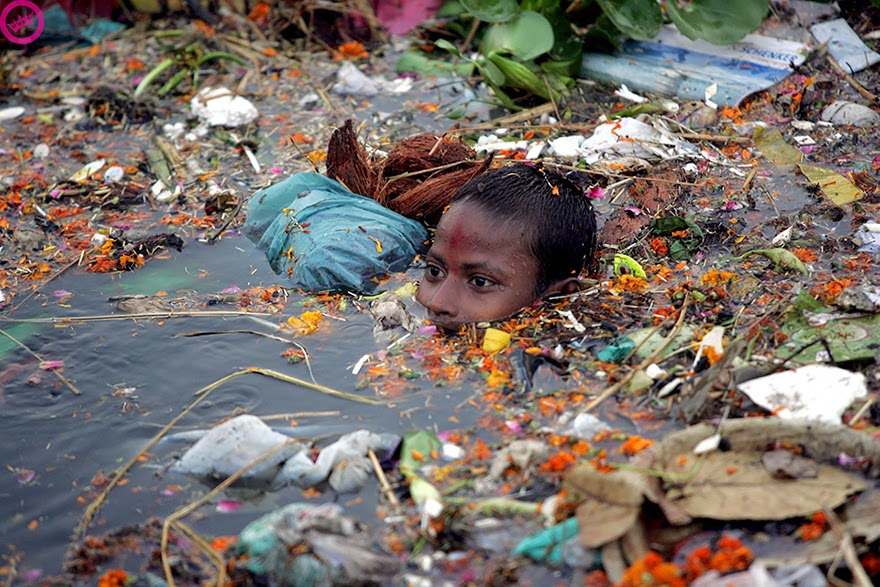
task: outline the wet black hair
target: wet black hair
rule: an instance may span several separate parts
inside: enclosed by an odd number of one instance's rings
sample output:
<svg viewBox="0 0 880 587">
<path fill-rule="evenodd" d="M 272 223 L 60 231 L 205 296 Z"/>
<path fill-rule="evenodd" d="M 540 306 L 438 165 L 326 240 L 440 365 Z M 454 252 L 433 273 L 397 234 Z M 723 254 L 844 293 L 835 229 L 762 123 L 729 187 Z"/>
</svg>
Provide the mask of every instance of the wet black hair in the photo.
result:
<svg viewBox="0 0 880 587">
<path fill-rule="evenodd" d="M 538 265 L 538 274 L 535 289 L 536 298 L 551 284 L 570 277 L 576 277 L 592 259 L 596 243 L 596 220 L 591 201 L 581 189 L 563 175 L 539 165 L 516 164 L 490 170 L 462 186 L 451 199 L 450 206 L 460 203 L 473 203 L 502 222 L 516 224 L 532 235 L 528 247 Z"/>
</svg>

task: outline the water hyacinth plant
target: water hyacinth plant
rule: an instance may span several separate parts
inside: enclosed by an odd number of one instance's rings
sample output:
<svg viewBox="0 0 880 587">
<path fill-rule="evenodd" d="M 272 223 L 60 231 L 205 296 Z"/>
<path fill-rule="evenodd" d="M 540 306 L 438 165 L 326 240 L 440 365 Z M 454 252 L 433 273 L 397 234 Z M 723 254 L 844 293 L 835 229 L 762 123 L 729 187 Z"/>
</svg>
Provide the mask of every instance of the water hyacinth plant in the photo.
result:
<svg viewBox="0 0 880 587">
<path fill-rule="evenodd" d="M 671 22 L 687 37 L 722 45 L 733 43 L 759 28 L 770 9 L 768 0 L 743 0 L 735 3 L 724 0 L 669 0 L 662 4 L 654 0 L 575 0 L 568 2 L 545 0 L 447 0 L 437 15 L 453 19 L 448 28 L 467 35 L 460 49 L 448 40 L 440 39 L 435 44 L 469 63 L 494 91 L 502 105 L 513 110 L 522 109 L 517 98 L 530 95 L 553 101 L 574 84 L 573 77 L 579 70 L 582 52 L 612 47 L 626 37 L 645 40 L 655 37 L 665 22 Z M 479 39 L 479 57 L 471 59 L 461 54 L 474 39 Z"/>
</svg>

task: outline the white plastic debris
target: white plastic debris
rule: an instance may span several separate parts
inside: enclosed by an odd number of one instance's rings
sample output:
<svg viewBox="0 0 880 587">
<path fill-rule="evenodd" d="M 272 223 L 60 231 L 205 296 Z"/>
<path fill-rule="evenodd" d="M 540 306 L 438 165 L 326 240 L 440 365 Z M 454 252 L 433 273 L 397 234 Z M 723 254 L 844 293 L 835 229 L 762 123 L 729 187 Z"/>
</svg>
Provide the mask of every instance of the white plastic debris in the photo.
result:
<svg viewBox="0 0 880 587">
<path fill-rule="evenodd" d="M 120 181 L 123 177 L 125 172 L 123 167 L 118 166 L 111 167 L 105 172 L 104 177 L 105 181 L 112 183 Z"/>
<path fill-rule="evenodd" d="M 791 240 L 793 228 L 793 225 L 780 232 L 771 240 L 771 244 L 775 247 L 783 247 Z"/>
<path fill-rule="evenodd" d="M 186 129 L 185 123 L 178 122 L 173 124 L 169 123 L 163 125 L 162 129 L 165 136 L 171 140 L 176 140 L 185 133 Z"/>
<path fill-rule="evenodd" d="M 452 443 L 447 442 L 442 444 L 441 453 L 444 460 L 451 461 L 459 460 L 465 456 L 465 452 L 464 449 L 457 445 Z"/>
<path fill-rule="evenodd" d="M 372 78 L 363 73 L 360 69 L 350 61 L 345 61 L 337 72 L 337 81 L 333 88 L 333 92 L 344 95 L 363 96 L 373 96 L 379 93 L 382 88 L 383 84 L 381 79 Z"/>
<path fill-rule="evenodd" d="M 717 111 L 718 104 L 711 99 L 718 94 L 718 83 L 713 83 L 704 90 L 704 103 L 710 108 Z"/>
<path fill-rule="evenodd" d="M 91 162 L 85 165 L 68 179 L 72 181 L 79 181 L 87 179 L 92 175 L 96 173 L 102 169 L 106 163 L 106 160 L 102 158 Z"/>
<path fill-rule="evenodd" d="M 287 436 L 274 431 L 258 417 L 245 414 L 231 419 L 213 428 L 191 447 L 171 469 L 198 478 L 226 478 L 257 459 L 271 449 L 290 440 Z M 241 477 L 244 482 L 253 481 L 270 484 L 278 474 L 280 464 L 305 448 L 302 444 L 294 443 L 287 447 L 280 449 L 261 463 L 253 467 Z"/>
<path fill-rule="evenodd" d="M 582 333 L 586 331 L 586 327 L 578 321 L 578 320 L 570 310 L 558 310 L 558 312 L 562 317 L 566 319 L 565 328 L 574 329 L 578 333 Z"/>
<path fill-rule="evenodd" d="M 683 157 L 694 157 L 700 154 L 696 146 L 673 135 L 659 120 L 648 117 L 639 117 L 639 119 L 625 118 L 601 125 L 595 129 L 593 135 L 583 141 L 578 150 L 579 155 L 583 157 L 590 166 L 602 159 L 616 159 L 622 157 L 633 157 L 645 159 L 669 159 Z M 641 120 L 650 120 L 649 124 Z"/>
<path fill-rule="evenodd" d="M 41 143 L 36 145 L 33 152 L 34 157 L 38 159 L 43 159 L 48 156 L 50 151 L 49 146 L 45 143 Z"/>
<path fill-rule="evenodd" d="M 11 107 L 0 109 L 0 121 L 12 120 L 19 117 L 25 113 L 25 108 L 18 106 L 14 106 L 16 107 Z"/>
<path fill-rule="evenodd" d="M 278 480 L 287 483 L 292 483 L 301 487 L 311 487 L 329 479 L 330 486 L 339 493 L 347 493 L 360 489 L 372 469 L 366 457 L 369 450 L 376 452 L 387 450 L 397 440 L 396 436 L 389 434 L 376 434 L 367 430 L 358 430 L 342 436 L 334 443 L 322 449 L 314 463 L 307 457 L 298 456 L 287 461 L 278 476 Z"/>
<path fill-rule="evenodd" d="M 538 159 L 541 155 L 546 146 L 545 141 L 536 141 L 528 150 L 526 154 L 526 160 L 533 160 Z"/>
<path fill-rule="evenodd" d="M 855 400 L 863 398 L 867 395 L 866 379 L 864 375 L 829 365 L 813 364 L 793 370 L 773 374 L 755 379 L 739 384 L 738 388 L 757 404 L 785 419 L 803 419 L 818 420 L 838 424 L 843 413 Z"/>
<path fill-rule="evenodd" d="M 720 446 L 721 438 L 720 432 L 713 435 L 700 441 L 693 449 L 693 454 L 699 455 L 716 450 Z"/>
<path fill-rule="evenodd" d="M 815 129 L 816 124 L 810 121 L 796 120 L 791 120 L 791 126 L 797 130 L 805 132 L 809 132 Z"/>
<path fill-rule="evenodd" d="M 190 104 L 191 111 L 202 122 L 212 126 L 218 126 L 235 127 L 250 123 L 258 117 L 258 112 L 255 106 L 245 98 L 236 95 L 227 88 L 217 87 L 206 87 L 199 91 Z"/>
<path fill-rule="evenodd" d="M 157 201 L 163 202 L 168 201 L 180 194 L 182 190 L 180 186 L 175 186 L 175 190 L 169 190 L 161 180 L 157 180 L 151 188 L 151 192 L 152 192 Z"/>
<path fill-rule="evenodd" d="M 750 566 L 747 570 L 724 575 L 722 576 L 717 570 L 712 570 L 701 576 L 691 583 L 691 587 L 786 587 L 786 584 L 776 581 L 768 572 L 764 565 L 759 562 Z"/>
<path fill-rule="evenodd" d="M 581 135 L 572 135 L 558 138 L 550 141 L 550 153 L 560 157 L 574 158 L 578 156 L 578 150 L 585 137 Z"/>
<path fill-rule="evenodd" d="M 604 431 L 611 430 L 610 426 L 592 414 L 582 413 L 576 416 L 564 433 L 568 435 L 575 436 L 590 441 L 599 433 Z"/>
<path fill-rule="evenodd" d="M 480 136 L 474 148 L 477 153 L 490 153 L 501 150 L 524 150 L 530 148 L 530 143 L 524 140 L 518 141 L 506 141 L 500 140 L 498 136 L 494 134 Z"/>
<path fill-rule="evenodd" d="M 695 367 L 701 358 L 706 352 L 706 348 L 711 348 L 716 357 L 723 355 L 723 337 L 726 329 L 722 326 L 715 326 L 701 339 L 693 365 Z"/>
<path fill-rule="evenodd" d="M 660 367 L 656 363 L 652 363 L 645 368 L 645 374 L 649 376 L 651 379 L 656 380 L 663 377 L 667 374 L 666 370 Z"/>
<path fill-rule="evenodd" d="M 5 303 L 6 299 L 6 295 L 2 289 L 0 289 L 0 304 L 1 304 Z"/>
<path fill-rule="evenodd" d="M 90 243 L 94 246 L 99 247 L 103 245 L 107 241 L 108 237 L 101 233 L 94 233 L 90 239 Z"/>
<path fill-rule="evenodd" d="M 614 94 L 624 99 L 632 101 L 638 103 L 643 103 L 649 100 L 645 97 L 637 94 L 631 91 L 625 84 L 621 84 L 620 89 L 616 90 Z"/>
<path fill-rule="evenodd" d="M 880 114 L 868 107 L 863 105 L 841 100 L 842 101 L 835 101 L 824 109 L 821 114 L 821 119 L 836 125 L 841 125 L 861 127 L 865 127 L 870 126 L 880 121 Z"/>
<path fill-rule="evenodd" d="M 860 246 L 857 252 L 866 252 L 875 254 L 880 252 L 880 223 L 874 222 L 867 222 L 861 226 L 853 235 L 853 241 Z"/>
<path fill-rule="evenodd" d="M 812 25 L 809 29 L 820 43 L 827 43 L 829 52 L 845 71 L 855 73 L 873 65 L 880 60 L 880 54 L 872 50 L 864 44 L 857 34 L 844 19 L 840 18 Z"/>
</svg>

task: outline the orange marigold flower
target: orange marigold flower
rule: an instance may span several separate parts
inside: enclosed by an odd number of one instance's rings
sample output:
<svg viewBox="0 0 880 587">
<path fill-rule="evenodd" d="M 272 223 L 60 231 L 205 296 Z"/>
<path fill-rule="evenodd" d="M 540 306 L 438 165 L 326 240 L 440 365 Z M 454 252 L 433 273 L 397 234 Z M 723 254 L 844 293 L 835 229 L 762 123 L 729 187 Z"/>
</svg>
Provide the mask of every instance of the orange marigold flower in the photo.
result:
<svg viewBox="0 0 880 587">
<path fill-rule="evenodd" d="M 818 261 L 818 254 L 815 252 L 808 249 L 800 248 L 792 248 L 791 251 L 798 259 L 805 263 L 812 263 Z"/>
<path fill-rule="evenodd" d="M 644 279 L 628 274 L 624 274 L 615 277 L 611 289 L 623 292 L 642 292 L 646 290 L 648 286 L 648 282 Z"/>
<path fill-rule="evenodd" d="M 654 444 L 653 440 L 633 435 L 628 438 L 621 447 L 621 450 L 624 454 L 632 456 L 648 448 Z"/>
<path fill-rule="evenodd" d="M 715 270 L 713 269 L 708 272 L 701 277 L 701 284 L 705 286 L 715 287 L 725 284 L 734 278 L 735 274 L 731 272 Z"/>
<path fill-rule="evenodd" d="M 718 548 L 723 549 L 732 550 L 743 546 L 741 540 L 735 537 L 728 534 L 724 534 L 718 541 L 717 544 Z"/>
<path fill-rule="evenodd" d="M 851 279 L 847 278 L 837 278 L 821 282 L 811 289 L 810 294 L 825 303 L 831 303 L 848 287 L 853 283 Z"/>
<path fill-rule="evenodd" d="M 589 443 L 583 440 L 580 440 L 572 446 L 572 452 L 579 457 L 583 457 L 587 456 L 591 448 Z"/>
<path fill-rule="evenodd" d="M 353 40 L 339 46 L 333 59 L 338 61 L 346 59 L 351 60 L 368 57 L 369 54 L 361 43 Z"/>
<path fill-rule="evenodd" d="M 660 256 L 666 256 L 669 251 L 668 245 L 666 239 L 662 237 L 654 237 L 649 240 L 649 245 L 654 252 L 656 254 Z"/>
<path fill-rule="evenodd" d="M 127 584 L 128 577 L 126 572 L 119 568 L 118 568 L 107 571 L 104 575 L 99 578 L 98 585 L 100 587 L 122 587 Z"/>
<path fill-rule="evenodd" d="M 236 536 L 221 536 L 214 539 L 211 543 L 211 548 L 215 551 L 220 552 L 224 552 L 232 546 L 236 544 L 238 539 Z"/>
<path fill-rule="evenodd" d="M 473 457 L 478 460 L 488 460 L 493 455 L 481 438 L 477 438 L 475 444 L 472 454 Z"/>
<path fill-rule="evenodd" d="M 556 473 L 565 471 L 572 467 L 577 461 L 576 457 L 572 454 L 568 452 L 560 452 L 555 455 L 550 456 L 547 461 L 541 465 L 540 470 L 543 472 Z"/>
</svg>

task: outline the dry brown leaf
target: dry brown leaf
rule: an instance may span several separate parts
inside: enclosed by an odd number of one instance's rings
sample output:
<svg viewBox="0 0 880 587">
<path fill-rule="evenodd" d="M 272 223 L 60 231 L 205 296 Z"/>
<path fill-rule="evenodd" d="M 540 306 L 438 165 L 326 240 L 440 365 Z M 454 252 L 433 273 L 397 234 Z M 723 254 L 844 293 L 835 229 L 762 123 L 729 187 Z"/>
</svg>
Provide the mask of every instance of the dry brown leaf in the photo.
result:
<svg viewBox="0 0 880 587">
<path fill-rule="evenodd" d="M 579 523 L 581 542 L 585 547 L 594 548 L 623 536 L 636 522 L 643 500 L 641 481 L 637 475 L 622 471 L 603 473 L 588 465 L 582 465 L 571 471 L 565 480 L 564 486 L 568 495 L 575 501 L 581 501 L 575 513 Z"/>
<path fill-rule="evenodd" d="M 773 477 L 761 463 L 761 453 L 749 451 L 711 452 L 705 455 L 692 478 L 667 491 L 667 496 L 673 499 L 692 516 L 723 520 L 776 520 L 809 515 L 824 508 L 834 508 L 846 501 L 848 495 L 864 490 L 867 485 L 861 479 L 830 465 L 819 465 L 817 478 L 781 479 Z M 673 465 L 666 470 L 680 476 L 692 468 L 687 463 L 684 467 Z"/>
</svg>

